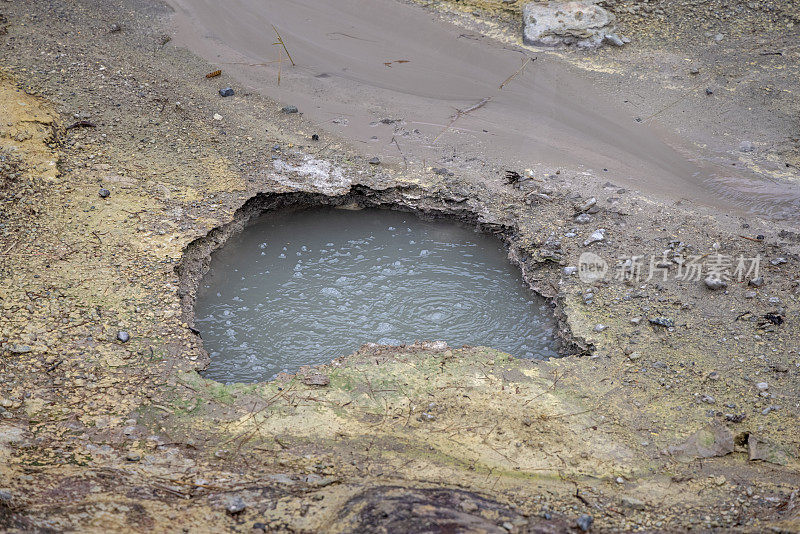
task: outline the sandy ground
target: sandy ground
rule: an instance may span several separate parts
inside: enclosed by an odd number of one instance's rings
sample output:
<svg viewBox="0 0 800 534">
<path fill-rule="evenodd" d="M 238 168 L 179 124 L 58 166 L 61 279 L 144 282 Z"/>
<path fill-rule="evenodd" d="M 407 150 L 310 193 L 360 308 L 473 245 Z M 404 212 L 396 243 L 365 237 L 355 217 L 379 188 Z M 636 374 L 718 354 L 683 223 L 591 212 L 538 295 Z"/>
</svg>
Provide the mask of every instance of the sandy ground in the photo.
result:
<svg viewBox="0 0 800 534">
<path fill-rule="evenodd" d="M 741 141 L 762 143 L 773 139 L 748 138 L 732 108 L 720 121 L 720 109 L 741 96 L 706 96 L 705 89 L 713 85 L 705 71 L 700 76 L 697 61 L 674 66 L 675 57 L 659 57 L 650 66 L 637 65 L 635 72 L 650 79 L 630 81 L 619 75 L 630 68 L 609 51 L 593 65 L 581 64 L 592 57 L 571 57 L 523 45 L 516 34 L 508 33 L 495 40 L 469 16 L 446 21 L 424 9 L 392 0 L 329 2 L 314 1 L 265 3 L 257 0 L 239 0 L 223 3 L 200 0 L 174 0 L 178 41 L 238 78 L 247 88 L 298 106 L 322 131 L 351 140 L 358 151 L 394 164 L 448 166 L 461 173 L 492 174 L 503 168 L 531 168 L 541 174 L 558 167 L 573 172 L 588 172 L 663 199 L 687 199 L 703 205 L 791 219 L 800 207 L 796 168 L 785 165 L 785 159 L 748 168 L 739 149 Z M 656 70 L 666 68 L 674 71 L 670 86 L 658 89 L 650 102 L 640 95 L 654 92 Z M 273 24 L 288 43 L 297 67 L 291 68 L 280 47 L 274 46 Z M 458 119 L 452 131 L 443 132 L 458 109 L 467 109 L 490 97 L 488 104 Z M 797 123 L 793 120 L 769 135 L 795 135 Z M 685 119 L 685 109 L 675 109 L 675 102 L 691 99 L 690 113 L 701 120 Z M 526 58 L 537 60 L 513 77 Z M 799 81 L 794 73 L 786 85 L 796 95 L 790 80 Z M 783 56 L 755 56 L 766 61 Z"/>
<path fill-rule="evenodd" d="M 2 177 L 0 366 L 0 524 L 6 531 L 243 531 L 313 532 L 395 531 L 562 532 L 592 519 L 593 531 L 645 530 L 799 531 L 798 483 L 800 338 L 798 293 L 800 238 L 789 221 L 779 222 L 638 194 L 602 173 L 538 166 L 536 179 L 514 188 L 496 172 L 433 172 L 433 165 L 371 164 L 355 138 L 309 139 L 320 127 L 310 117 L 281 113 L 281 104 L 227 75 L 208 80 L 205 74 L 219 67 L 172 43 L 173 12 L 163 4 L 139 0 L 57 3 L 34 0 L 3 4 L 0 158 Z M 512 256 L 533 288 L 550 299 L 573 354 L 546 362 L 516 360 L 488 348 L 453 348 L 430 343 L 404 347 L 368 347 L 325 366 L 264 384 L 226 386 L 200 378 L 208 357 L 191 327 L 193 292 L 208 255 L 259 210 L 290 204 L 332 204 L 399 207 L 465 219 L 506 236 Z M 727 289 L 712 291 L 696 280 L 606 281 L 588 285 L 562 271 L 589 250 L 609 260 L 681 249 L 695 255 L 763 256 L 763 283 L 731 282 Z M 222 99 L 216 91 L 233 85 L 237 96 Z M 657 143 L 674 134 L 648 130 Z M 601 227 L 603 241 L 585 243 Z M 575 220 L 586 209 L 585 225 Z"/>
</svg>

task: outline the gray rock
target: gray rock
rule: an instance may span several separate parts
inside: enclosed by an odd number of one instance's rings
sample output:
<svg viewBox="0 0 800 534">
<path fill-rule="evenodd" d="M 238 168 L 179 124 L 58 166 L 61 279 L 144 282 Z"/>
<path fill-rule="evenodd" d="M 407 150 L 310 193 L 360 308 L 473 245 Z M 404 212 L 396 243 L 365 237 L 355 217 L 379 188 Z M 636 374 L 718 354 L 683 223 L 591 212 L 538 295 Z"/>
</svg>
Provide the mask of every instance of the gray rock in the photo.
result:
<svg viewBox="0 0 800 534">
<path fill-rule="evenodd" d="M 587 532 L 591 529 L 594 521 L 592 516 L 587 514 L 583 514 L 578 517 L 576 524 L 581 531 Z"/>
<path fill-rule="evenodd" d="M 12 344 L 9 349 L 11 353 L 18 354 L 23 354 L 31 352 L 33 350 L 31 346 L 20 344 Z"/>
<path fill-rule="evenodd" d="M 563 268 L 563 274 L 567 276 L 570 276 L 575 274 L 578 272 L 578 268 L 575 266 L 568 266 Z"/>
<path fill-rule="evenodd" d="M 772 260 L 770 260 L 770 264 L 776 266 L 778 265 L 787 263 L 787 262 L 786 258 L 780 257 Z"/>
<path fill-rule="evenodd" d="M 607 41 L 617 45 L 625 42 L 615 34 L 615 16 L 590 0 L 531 2 L 523 7 L 523 20 L 524 24 L 523 39 L 528 44 L 549 46 L 564 45 L 573 45 L 583 48 L 597 48 Z"/>
<path fill-rule="evenodd" d="M 645 510 L 645 503 L 639 499 L 629 496 L 621 496 L 621 504 L 625 507 L 635 510 Z"/>
<path fill-rule="evenodd" d="M 378 165 L 382 162 L 381 161 L 378 157 L 372 157 L 368 162 L 369 164 L 374 165 Z"/>
<path fill-rule="evenodd" d="M 767 415 L 773 411 L 776 411 L 780 409 L 780 405 L 771 405 L 762 410 L 761 414 L 763 415 Z"/>
<path fill-rule="evenodd" d="M 101 198 L 107 198 L 110 196 L 110 192 L 109 190 L 105 188 L 101 188 L 98 193 Z"/>
<path fill-rule="evenodd" d="M 593 330 L 598 333 L 603 331 L 608 328 L 608 326 L 603 324 L 598 324 L 600 323 L 596 324 Z"/>
<path fill-rule="evenodd" d="M 760 391 L 764 391 L 768 389 L 769 387 L 768 383 L 766 382 L 760 382 L 756 384 L 756 388 L 760 390 Z"/>
<path fill-rule="evenodd" d="M 604 237 L 605 229 L 598 229 L 591 234 L 584 242 L 584 246 L 587 246 L 593 243 L 602 241 L 606 238 Z"/>
<path fill-rule="evenodd" d="M 587 224 L 593 221 L 593 217 L 590 215 L 586 213 L 581 213 L 575 217 L 575 222 L 579 223 L 580 224 Z"/>
<path fill-rule="evenodd" d="M 707 288 L 714 290 L 723 289 L 727 287 L 727 282 L 716 276 L 710 275 L 703 280 Z"/>
<path fill-rule="evenodd" d="M 246 505 L 242 498 L 238 496 L 233 496 L 228 502 L 226 506 L 226 512 L 231 515 L 235 515 L 241 513 L 246 509 Z"/>
<path fill-rule="evenodd" d="M 759 277 L 749 280 L 748 285 L 759 288 L 760 286 L 761 288 L 764 284 L 764 280 L 763 276 L 759 276 Z"/>
<path fill-rule="evenodd" d="M 714 397 L 710 395 L 702 395 L 701 400 L 701 402 L 709 404 L 715 404 L 716 401 Z"/>
<path fill-rule="evenodd" d="M 581 212 L 585 212 L 587 211 L 596 205 L 597 201 L 595 197 L 591 197 L 581 204 L 576 206 L 576 211 Z"/>
<path fill-rule="evenodd" d="M 739 146 L 739 150 L 742 152 L 750 152 L 754 151 L 755 147 L 752 142 L 748 141 L 742 141 Z"/>
<path fill-rule="evenodd" d="M 129 333 L 125 331 L 118 331 L 116 336 L 117 338 L 120 342 L 125 343 L 129 341 L 130 337 Z"/>
<path fill-rule="evenodd" d="M 234 91 L 231 87 L 227 87 L 222 89 L 221 90 L 220 88 L 219 93 L 221 97 L 227 97 L 234 96 Z"/>
<path fill-rule="evenodd" d="M 293 105 L 289 105 L 282 108 L 282 112 L 286 114 L 291 114 L 298 113 L 298 108 Z"/>
<path fill-rule="evenodd" d="M 674 321 L 673 319 L 661 316 L 662 317 L 656 317 L 648 319 L 650 323 L 657 326 L 661 326 L 669 328 L 670 327 L 674 327 Z"/>
</svg>

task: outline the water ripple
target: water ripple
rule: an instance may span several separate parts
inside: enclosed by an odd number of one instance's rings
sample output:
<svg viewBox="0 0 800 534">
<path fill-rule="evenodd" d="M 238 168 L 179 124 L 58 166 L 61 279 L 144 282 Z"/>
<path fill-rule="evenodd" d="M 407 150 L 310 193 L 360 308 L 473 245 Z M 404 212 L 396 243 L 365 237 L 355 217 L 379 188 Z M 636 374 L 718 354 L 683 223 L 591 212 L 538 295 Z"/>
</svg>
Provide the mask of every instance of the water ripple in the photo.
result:
<svg viewBox="0 0 800 534">
<path fill-rule="evenodd" d="M 270 213 L 261 217 L 212 256 L 211 269 L 201 283 L 196 310 L 197 326 L 213 359 L 204 376 L 225 382 L 251 382 L 271 379 L 277 372 L 297 370 L 301 365 L 326 363 L 333 358 L 353 352 L 363 343 L 401 344 L 422 340 L 445 340 L 452 346 L 481 345 L 493 347 L 527 359 L 556 356 L 555 324 L 546 304 L 526 288 L 517 269 L 509 263 L 500 241 L 449 222 L 424 221 L 411 214 L 379 210 L 349 211 L 318 209 L 308 211 Z"/>
</svg>

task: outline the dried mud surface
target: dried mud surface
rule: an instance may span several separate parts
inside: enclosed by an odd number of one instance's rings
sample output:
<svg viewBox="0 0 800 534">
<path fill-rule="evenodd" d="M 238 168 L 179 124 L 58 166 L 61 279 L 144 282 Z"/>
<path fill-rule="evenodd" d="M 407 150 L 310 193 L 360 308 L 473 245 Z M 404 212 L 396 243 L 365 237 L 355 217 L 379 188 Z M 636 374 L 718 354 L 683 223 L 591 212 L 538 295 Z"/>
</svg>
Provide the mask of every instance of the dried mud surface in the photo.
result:
<svg viewBox="0 0 800 534">
<path fill-rule="evenodd" d="M 592 176 L 552 170 L 516 189 L 494 173 L 480 177 L 370 164 L 342 141 L 312 142 L 313 123 L 281 112 L 281 104 L 245 91 L 224 100 L 205 76 L 214 67 L 168 42 L 170 10 L 158 3 L 138 0 L 54 2 L 34 0 L 3 4 L 0 148 L 0 374 L 0 525 L 5 531 L 223 531 L 330 532 L 384 531 L 559 532 L 575 528 L 581 514 L 593 516 L 593 529 L 800 531 L 798 484 L 800 336 L 798 292 L 800 238 L 790 224 L 716 214 L 682 205 L 658 203 Z M 198 375 L 209 358 L 191 327 L 191 295 L 206 255 L 266 203 L 314 202 L 375 204 L 466 218 L 488 229 L 503 229 L 515 260 L 534 289 L 550 299 L 576 354 L 545 362 L 517 360 L 491 349 L 423 343 L 402 347 L 366 346 L 329 364 L 268 383 L 224 386 Z M 611 258 L 660 253 L 678 240 L 696 254 L 764 255 L 762 287 L 733 283 L 724 291 L 709 291 L 700 282 L 598 283 L 590 288 L 562 271 L 587 250 Z M 598 207 L 587 226 L 574 223 L 575 206 L 594 194 Z M 583 241 L 597 228 L 606 228 L 605 240 L 588 246 Z M 664 316 L 675 321 L 671 329 L 651 324 L 647 319 Z"/>
</svg>

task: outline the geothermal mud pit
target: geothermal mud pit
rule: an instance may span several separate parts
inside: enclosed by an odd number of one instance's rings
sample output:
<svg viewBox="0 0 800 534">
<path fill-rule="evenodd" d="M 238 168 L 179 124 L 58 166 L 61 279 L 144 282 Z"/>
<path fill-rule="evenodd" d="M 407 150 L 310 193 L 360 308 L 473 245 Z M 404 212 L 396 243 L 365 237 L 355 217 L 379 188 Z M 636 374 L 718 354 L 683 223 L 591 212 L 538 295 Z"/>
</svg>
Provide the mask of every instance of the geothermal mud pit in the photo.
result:
<svg viewBox="0 0 800 534">
<path fill-rule="evenodd" d="M 495 347 L 521 358 L 541 359 L 556 356 L 555 322 L 545 301 L 531 292 L 522 279 L 519 269 L 509 262 L 504 244 L 497 238 L 442 219 L 424 220 L 411 213 L 379 209 L 353 211 L 325 207 L 263 213 L 213 255 L 209 270 L 199 288 L 195 319 L 212 360 L 204 376 L 225 382 L 251 382 L 271 379 L 281 371 L 294 372 L 301 366 L 323 364 L 336 357 L 350 354 L 362 344 L 403 345 L 419 340 L 443 340 L 455 347 L 463 344 Z"/>
</svg>

